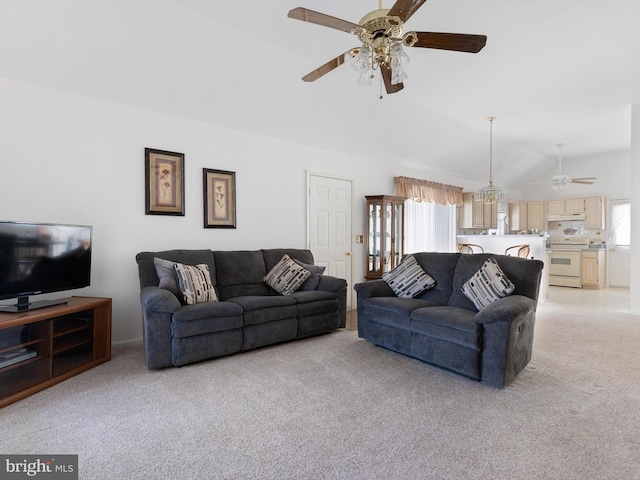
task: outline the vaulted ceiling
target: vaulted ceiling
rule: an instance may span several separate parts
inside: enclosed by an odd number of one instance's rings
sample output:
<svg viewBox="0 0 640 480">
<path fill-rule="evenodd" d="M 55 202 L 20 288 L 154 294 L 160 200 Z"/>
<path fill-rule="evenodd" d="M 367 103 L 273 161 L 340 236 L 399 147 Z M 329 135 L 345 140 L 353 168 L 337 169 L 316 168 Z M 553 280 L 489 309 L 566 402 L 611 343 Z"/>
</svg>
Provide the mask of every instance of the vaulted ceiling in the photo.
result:
<svg viewBox="0 0 640 480">
<path fill-rule="evenodd" d="M 486 47 L 477 54 L 413 48 L 406 50 L 411 59 L 404 91 L 380 97 L 380 86 L 356 87 L 357 73 L 346 64 L 313 83 L 302 82 L 301 76 L 360 43 L 354 35 L 287 18 L 288 10 L 300 6 L 357 23 L 364 14 L 379 7 L 378 0 L 244 0 L 235 2 L 228 0 L 3 0 L 0 4 L 0 76 L 105 99 L 275 137 L 471 179 L 484 179 L 487 173 L 489 116 L 494 116 L 494 175 L 502 185 L 516 187 L 556 165 L 557 143 L 564 142 L 563 159 L 629 149 L 630 141 L 631 104 L 640 102 L 640 3 L 635 0 L 428 0 L 407 23 L 407 30 L 485 34 L 488 38 Z M 391 8 L 392 1 L 384 0 L 382 7 Z"/>
</svg>

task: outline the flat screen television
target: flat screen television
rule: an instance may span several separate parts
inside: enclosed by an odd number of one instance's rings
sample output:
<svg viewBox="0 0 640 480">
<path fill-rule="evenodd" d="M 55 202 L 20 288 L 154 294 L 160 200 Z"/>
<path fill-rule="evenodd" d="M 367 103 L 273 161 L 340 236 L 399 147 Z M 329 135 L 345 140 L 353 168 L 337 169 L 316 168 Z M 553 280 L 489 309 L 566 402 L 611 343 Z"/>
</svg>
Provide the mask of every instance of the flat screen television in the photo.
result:
<svg viewBox="0 0 640 480">
<path fill-rule="evenodd" d="M 63 300 L 45 300 L 30 302 L 29 296 L 82 288 L 90 285 L 92 238 L 92 226 L 76 225 L 0 221 L 0 300 L 17 299 L 17 304 L 0 305 L 0 312 L 20 312 L 53 305 L 67 303 Z"/>
</svg>

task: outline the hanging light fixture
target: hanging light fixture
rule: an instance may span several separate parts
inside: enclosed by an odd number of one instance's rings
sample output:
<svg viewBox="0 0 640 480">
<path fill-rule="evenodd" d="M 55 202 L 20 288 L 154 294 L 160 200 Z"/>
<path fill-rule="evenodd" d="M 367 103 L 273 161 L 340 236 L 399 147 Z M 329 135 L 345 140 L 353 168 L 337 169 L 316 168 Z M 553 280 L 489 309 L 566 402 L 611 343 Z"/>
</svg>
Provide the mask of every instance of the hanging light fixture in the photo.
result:
<svg viewBox="0 0 640 480">
<path fill-rule="evenodd" d="M 477 192 L 475 200 L 487 204 L 492 204 L 503 201 L 505 198 L 505 193 L 503 189 L 493 184 L 492 167 L 492 124 L 495 117 L 488 117 L 488 121 L 490 122 L 490 138 L 489 161 L 489 178 L 488 185 Z"/>
<path fill-rule="evenodd" d="M 571 178 L 567 175 L 562 173 L 562 151 L 563 143 L 558 143 L 560 144 L 556 144 L 558 151 L 559 170 L 558 174 L 553 176 L 551 182 L 551 188 L 555 190 L 559 190 L 568 188 L 571 182 Z"/>
<path fill-rule="evenodd" d="M 363 45 L 350 51 L 353 56 L 352 66 L 360 75 L 357 85 L 371 85 L 375 71 L 383 67 L 391 69 L 391 85 L 401 84 L 408 77 L 404 69 L 410 60 L 402 46 L 413 46 L 419 39 L 415 32 L 404 33 L 404 23 L 399 16 L 388 16 L 389 9 L 382 9 L 382 0 L 379 0 L 379 9 L 369 13 L 360 20 L 358 28 L 355 28 L 350 32 L 358 36 Z"/>
</svg>

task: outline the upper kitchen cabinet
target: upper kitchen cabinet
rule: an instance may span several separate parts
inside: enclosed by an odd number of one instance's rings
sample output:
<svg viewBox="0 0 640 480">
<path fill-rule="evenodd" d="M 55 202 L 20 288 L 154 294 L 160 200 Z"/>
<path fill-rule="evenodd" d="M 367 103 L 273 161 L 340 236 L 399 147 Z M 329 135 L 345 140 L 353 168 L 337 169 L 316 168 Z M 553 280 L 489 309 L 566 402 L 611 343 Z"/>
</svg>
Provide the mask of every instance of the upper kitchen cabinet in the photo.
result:
<svg viewBox="0 0 640 480">
<path fill-rule="evenodd" d="M 604 197 L 591 197 L 585 199 L 586 220 L 585 225 L 587 229 L 605 229 L 605 206 L 606 202 Z"/>
<path fill-rule="evenodd" d="M 523 201 L 513 202 L 509 204 L 509 229 L 512 231 L 520 231 L 528 229 L 528 220 L 527 203 L 529 202 Z"/>
<path fill-rule="evenodd" d="M 545 210 L 544 206 L 545 202 L 541 201 L 531 201 L 527 203 L 528 229 L 535 229 L 542 230 L 546 228 L 545 221 Z"/>
<path fill-rule="evenodd" d="M 576 214 L 585 213 L 585 199 L 578 198 L 576 199 L 556 200 L 552 200 L 548 201 L 548 214 L 551 215 Z"/>
<path fill-rule="evenodd" d="M 485 204 L 475 200 L 475 195 L 472 193 L 463 193 L 464 205 L 458 209 L 458 227 L 462 229 L 482 228 L 487 229 L 493 229 L 497 228 L 497 204 Z"/>
</svg>

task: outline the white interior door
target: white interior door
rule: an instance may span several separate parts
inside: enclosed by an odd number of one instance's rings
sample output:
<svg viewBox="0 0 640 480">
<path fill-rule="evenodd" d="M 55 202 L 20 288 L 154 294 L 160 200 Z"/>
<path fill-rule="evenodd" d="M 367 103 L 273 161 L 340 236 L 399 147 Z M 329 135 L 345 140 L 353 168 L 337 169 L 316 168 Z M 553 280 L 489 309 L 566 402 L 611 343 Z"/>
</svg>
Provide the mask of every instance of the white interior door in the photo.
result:
<svg viewBox="0 0 640 480">
<path fill-rule="evenodd" d="M 326 266 L 325 274 L 345 279 L 348 283 L 347 294 L 347 308 L 351 308 L 352 304 L 352 198 L 353 180 L 314 173 L 308 173 L 308 188 L 309 196 L 307 225 L 308 223 L 308 247 L 313 254 L 316 265 Z"/>
</svg>

